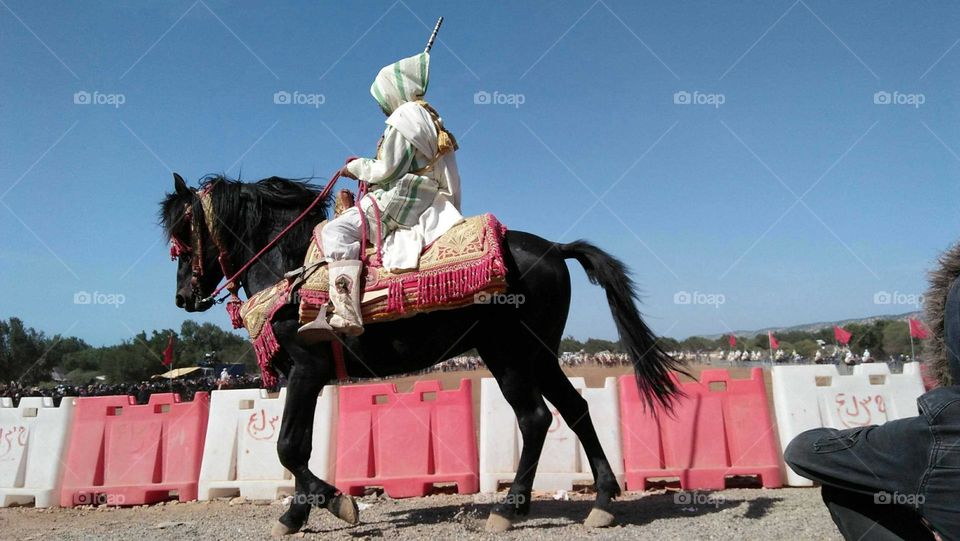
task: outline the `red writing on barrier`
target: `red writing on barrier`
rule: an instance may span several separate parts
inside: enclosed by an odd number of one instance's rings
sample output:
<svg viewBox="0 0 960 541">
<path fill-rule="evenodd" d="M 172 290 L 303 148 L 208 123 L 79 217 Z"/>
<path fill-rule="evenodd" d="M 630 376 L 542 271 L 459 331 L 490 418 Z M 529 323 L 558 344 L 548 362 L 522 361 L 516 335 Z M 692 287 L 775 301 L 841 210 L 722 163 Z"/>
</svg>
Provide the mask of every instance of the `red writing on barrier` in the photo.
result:
<svg viewBox="0 0 960 541">
<path fill-rule="evenodd" d="M 261 409 L 259 412 L 251 414 L 246 427 L 247 433 L 253 438 L 257 440 L 269 440 L 273 438 L 277 430 L 277 423 L 279 420 L 279 416 L 268 417 L 264 409 Z"/>
<path fill-rule="evenodd" d="M 26 446 L 27 440 L 27 427 L 20 425 L 10 427 L 0 426 L 0 459 L 7 458 L 15 448 L 21 448 Z"/>
<path fill-rule="evenodd" d="M 872 425 L 885 420 L 885 415 L 886 410 L 883 396 L 877 395 L 858 396 L 853 394 L 839 393 L 835 396 L 836 411 L 841 423 L 848 428 Z"/>
<path fill-rule="evenodd" d="M 559 412 L 552 408 L 549 409 L 552 415 L 552 421 L 550 426 L 547 432 L 552 433 L 558 431 L 562 426 L 562 421 Z"/>
</svg>

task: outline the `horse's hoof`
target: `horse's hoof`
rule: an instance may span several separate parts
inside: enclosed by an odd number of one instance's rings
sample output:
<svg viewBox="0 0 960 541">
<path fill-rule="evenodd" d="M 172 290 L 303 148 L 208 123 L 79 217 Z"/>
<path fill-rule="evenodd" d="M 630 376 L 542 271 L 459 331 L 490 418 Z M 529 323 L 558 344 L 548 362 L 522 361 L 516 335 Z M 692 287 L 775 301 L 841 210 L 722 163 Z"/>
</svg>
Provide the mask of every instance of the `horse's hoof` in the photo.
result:
<svg viewBox="0 0 960 541">
<path fill-rule="evenodd" d="M 511 520 L 493 512 L 491 512 L 488 518 L 485 528 L 486 531 L 492 533 L 501 533 L 507 531 L 512 525 Z"/>
<path fill-rule="evenodd" d="M 614 515 L 607 511 L 599 508 L 593 508 L 584 523 L 585 526 L 589 528 L 599 528 L 608 527 L 612 525 L 614 521 Z"/>
<path fill-rule="evenodd" d="M 357 504 L 353 498 L 346 494 L 341 494 L 336 496 L 332 499 L 327 507 L 330 512 L 342 520 L 352 525 L 359 523 L 359 509 Z"/>
<path fill-rule="evenodd" d="M 279 521 L 277 521 L 274 525 L 271 531 L 272 537 L 281 537 L 297 533 L 299 530 L 299 528 L 293 528 L 286 525 Z"/>
</svg>

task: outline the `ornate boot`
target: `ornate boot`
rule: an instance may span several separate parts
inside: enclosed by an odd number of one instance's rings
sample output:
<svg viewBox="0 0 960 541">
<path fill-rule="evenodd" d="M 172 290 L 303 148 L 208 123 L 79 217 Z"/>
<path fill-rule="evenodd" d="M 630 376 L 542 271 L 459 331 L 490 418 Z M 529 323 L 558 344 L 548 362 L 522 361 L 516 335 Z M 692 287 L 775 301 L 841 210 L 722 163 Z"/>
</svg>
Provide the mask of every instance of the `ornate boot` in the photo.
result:
<svg viewBox="0 0 960 541">
<path fill-rule="evenodd" d="M 358 260 L 344 260 L 329 263 L 330 284 L 329 288 L 330 296 L 335 312 L 329 321 L 329 325 L 337 333 L 349 336 L 357 336 L 363 333 L 363 328 L 361 308 L 361 282 L 362 262 Z"/>
</svg>

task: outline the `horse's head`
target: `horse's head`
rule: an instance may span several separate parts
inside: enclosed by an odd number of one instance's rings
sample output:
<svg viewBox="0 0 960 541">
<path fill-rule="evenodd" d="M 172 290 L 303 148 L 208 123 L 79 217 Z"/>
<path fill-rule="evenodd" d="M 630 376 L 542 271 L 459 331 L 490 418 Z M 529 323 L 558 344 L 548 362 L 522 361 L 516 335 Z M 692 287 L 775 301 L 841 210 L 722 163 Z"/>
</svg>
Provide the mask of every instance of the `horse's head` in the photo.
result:
<svg viewBox="0 0 960 541">
<path fill-rule="evenodd" d="M 206 176 L 198 190 L 191 189 L 178 174 L 174 173 L 174 189 L 161 203 L 160 221 L 171 244 L 171 257 L 178 261 L 176 304 L 189 312 L 204 311 L 213 305 L 212 295 L 225 274 L 233 275 L 235 269 L 241 270 L 253 260 L 257 263 L 237 277 L 234 286 L 243 288 L 248 296 L 276 283 L 286 271 L 301 265 L 315 225 L 326 219 L 326 210 L 330 202 L 329 196 L 316 204 L 321 192 L 302 179 L 270 177 L 248 184 L 219 175 Z M 282 232 L 286 232 L 275 247 L 262 254 L 257 253 Z"/>
<path fill-rule="evenodd" d="M 206 217 L 197 191 L 188 187 L 180 175 L 174 173 L 174 192 L 168 194 L 162 203 L 160 219 L 171 246 L 171 258 L 178 262 L 175 301 L 177 306 L 189 312 L 204 311 L 210 308 L 214 303 L 208 298 L 223 278 L 223 273 L 218 261 L 218 251 L 211 241 L 207 225 L 205 221 Z"/>
</svg>

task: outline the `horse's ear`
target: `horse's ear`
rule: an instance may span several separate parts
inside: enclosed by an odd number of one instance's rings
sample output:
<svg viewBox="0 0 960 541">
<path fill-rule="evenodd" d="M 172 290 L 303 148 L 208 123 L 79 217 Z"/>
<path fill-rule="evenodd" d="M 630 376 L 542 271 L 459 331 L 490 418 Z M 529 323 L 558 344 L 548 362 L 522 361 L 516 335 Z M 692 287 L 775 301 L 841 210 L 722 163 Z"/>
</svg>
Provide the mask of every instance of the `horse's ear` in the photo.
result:
<svg viewBox="0 0 960 541">
<path fill-rule="evenodd" d="M 181 194 L 188 194 L 190 191 L 186 183 L 182 177 L 178 173 L 174 172 L 173 174 L 176 193 Z"/>
</svg>

